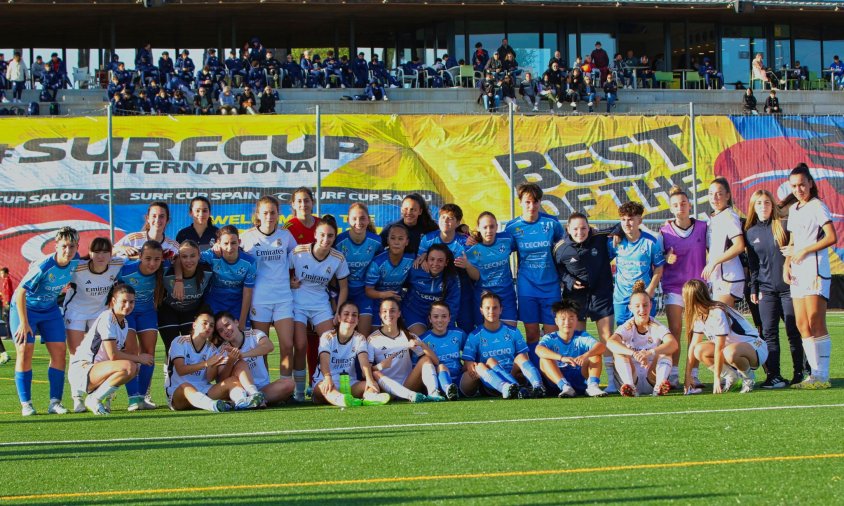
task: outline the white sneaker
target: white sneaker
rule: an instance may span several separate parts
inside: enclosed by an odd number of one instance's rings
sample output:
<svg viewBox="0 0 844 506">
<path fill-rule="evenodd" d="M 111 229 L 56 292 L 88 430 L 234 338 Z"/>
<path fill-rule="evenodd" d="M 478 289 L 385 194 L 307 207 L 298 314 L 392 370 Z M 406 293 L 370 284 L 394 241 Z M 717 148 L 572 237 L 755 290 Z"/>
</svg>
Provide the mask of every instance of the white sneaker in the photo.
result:
<svg viewBox="0 0 844 506">
<path fill-rule="evenodd" d="M 146 395 L 148 396 L 145 396 L 141 403 L 141 404 L 140 408 L 144 410 L 154 410 L 158 407 L 157 406 L 152 400 L 150 395 Z"/>
<path fill-rule="evenodd" d="M 570 104 L 570 105 L 572 108 L 576 108 L 577 105 L 576 102 L 572 101 Z"/>
<path fill-rule="evenodd" d="M 9 361 L 10 360 L 7 352 L 4 352 L 0 353 L 0 365 L 2 365 L 8 363 Z"/>
<path fill-rule="evenodd" d="M 73 406 L 74 404 L 73 412 L 76 413 L 83 413 L 86 411 L 86 407 L 84 402 L 82 398 L 80 397 L 75 397 L 77 396 L 73 397 Z"/>
<path fill-rule="evenodd" d="M 341 83 L 341 89 L 345 89 L 346 87 L 345 85 Z"/>
<path fill-rule="evenodd" d="M 108 415 L 109 412 L 102 403 L 91 395 L 86 397 L 84 403 L 85 407 L 89 410 L 95 415 Z"/>
<path fill-rule="evenodd" d="M 26 402 L 21 404 L 21 415 L 25 417 L 35 415 L 36 411 L 34 407 L 31 402 Z"/>
<path fill-rule="evenodd" d="M 558 397 L 562 398 L 566 397 L 568 398 L 572 398 L 576 396 L 576 391 L 570 385 L 566 384 L 563 388 L 558 396 Z"/>
<path fill-rule="evenodd" d="M 58 414 L 63 415 L 68 413 L 69 411 L 63 406 L 59 400 L 55 399 L 51 399 L 48 409 L 48 414 Z"/>
<path fill-rule="evenodd" d="M 751 370 L 751 374 L 746 377 L 742 379 L 742 385 L 739 393 L 747 393 L 751 392 L 754 388 L 755 384 L 755 379 L 753 374 Z"/>
<path fill-rule="evenodd" d="M 533 109 L 534 112 L 537 112 L 539 110 L 537 106 L 534 106 Z"/>
<path fill-rule="evenodd" d="M 393 84 L 391 84 L 390 87 L 392 89 L 398 88 L 398 86 Z"/>
<path fill-rule="evenodd" d="M 556 102 L 556 106 L 557 108 L 561 108 L 562 106 L 562 102 L 558 102 L 560 101 Z"/>
<path fill-rule="evenodd" d="M 594 103 L 590 101 L 587 105 L 589 106 L 587 107 L 593 107 Z"/>
<path fill-rule="evenodd" d="M 721 374 L 721 378 L 723 379 L 722 388 L 722 392 L 729 392 L 739 379 L 739 377 L 735 370 L 731 366 L 724 365 L 724 369 Z"/>
<path fill-rule="evenodd" d="M 588 383 L 586 390 L 586 394 L 591 397 L 604 397 L 608 395 L 605 391 L 601 389 L 597 383 Z"/>
<path fill-rule="evenodd" d="M 9 100 L 4 96 L 2 99 L 2 103 L 9 103 Z"/>
<path fill-rule="evenodd" d="M 330 84 L 326 84 L 325 87 L 325 89 L 330 89 Z"/>
<path fill-rule="evenodd" d="M 389 98 L 385 96 L 383 99 L 383 101 L 389 101 Z"/>
</svg>

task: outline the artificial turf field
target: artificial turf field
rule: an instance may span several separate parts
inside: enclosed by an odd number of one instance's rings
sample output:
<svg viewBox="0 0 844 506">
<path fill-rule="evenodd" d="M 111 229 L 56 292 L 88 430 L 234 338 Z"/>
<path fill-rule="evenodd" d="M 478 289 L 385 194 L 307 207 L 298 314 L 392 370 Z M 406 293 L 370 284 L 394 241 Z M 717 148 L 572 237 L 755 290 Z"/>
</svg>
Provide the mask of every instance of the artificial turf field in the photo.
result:
<svg viewBox="0 0 844 506">
<path fill-rule="evenodd" d="M 261 503 L 314 504 L 426 504 L 430 503 L 519 504 L 669 503 L 694 504 L 844 504 L 844 314 L 828 315 L 833 341 L 833 389 L 823 391 L 757 390 L 747 395 L 738 394 L 626 398 L 622 397 L 526 400 L 485 399 L 418 405 L 399 402 L 379 407 L 338 408 L 307 405 L 238 413 L 174 412 L 165 409 L 161 370 L 157 367 L 153 391 L 158 410 L 127 413 L 125 390 L 115 400 L 111 417 L 95 417 L 90 414 L 47 415 L 46 348 L 35 346 L 33 397 L 40 415 L 21 419 L 13 379 L 13 361 L 0 367 L 0 504 L 242 504 Z M 791 370 L 787 341 L 783 340 L 783 375 L 789 378 Z M 711 383 L 711 374 L 702 369 L 701 380 Z M 65 406 L 73 405 L 66 388 Z"/>
</svg>

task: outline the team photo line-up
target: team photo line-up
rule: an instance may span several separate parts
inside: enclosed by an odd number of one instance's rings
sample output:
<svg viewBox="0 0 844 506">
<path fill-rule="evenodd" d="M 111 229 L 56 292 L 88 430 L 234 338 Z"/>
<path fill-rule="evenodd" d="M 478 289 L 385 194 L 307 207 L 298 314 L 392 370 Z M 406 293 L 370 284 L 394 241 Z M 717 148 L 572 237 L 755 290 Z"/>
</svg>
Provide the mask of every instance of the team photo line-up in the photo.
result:
<svg viewBox="0 0 844 506">
<path fill-rule="evenodd" d="M 492 212 L 482 212 L 471 233 L 457 204 L 444 204 L 435 222 L 423 197 L 413 193 L 403 199 L 400 219 L 377 234 L 365 203 L 350 204 L 347 230 L 340 234 L 333 216 L 313 217 L 313 194 L 309 188 L 297 188 L 290 203 L 296 216 L 279 226 L 280 201 L 268 195 L 256 202 L 252 228 L 241 233 L 234 226 L 213 227 L 209 200 L 199 196 L 190 203 L 191 224 L 170 240 L 164 232 L 170 218 L 166 202 L 149 204 L 142 231 L 126 235 L 115 244 L 103 237 L 92 240 L 86 260 L 78 257 L 78 232 L 66 226 L 55 235 L 55 253 L 33 263 L 12 297 L 10 324 L 16 348 L 15 381 L 24 416 L 36 414 L 31 394 L 34 335 L 39 334 L 49 354 L 49 413 L 69 413 L 62 403 L 66 368 L 75 412 L 111 413 L 111 400 L 122 385 L 127 390 L 129 411 L 156 408 L 150 393 L 158 335 L 164 343 L 165 392 L 170 409 L 237 410 L 300 402 L 310 395 L 314 403 L 340 406 L 384 404 L 395 397 L 413 402 L 441 401 L 486 394 L 509 398 L 665 394 L 675 388 L 689 395 L 703 392 L 697 371 L 700 363 L 714 372 L 713 393 L 754 390 L 756 368 L 766 368 L 765 388 L 829 389 L 830 340 L 825 321 L 831 274 L 827 249 L 838 241 L 829 212 L 806 165 L 800 163 L 787 178 L 792 193 L 781 203 L 768 191 L 756 191 L 747 203 L 733 203 L 728 181 L 717 177 L 708 188 L 712 211 L 705 221 L 691 217 L 688 194 L 673 187 L 668 198 L 673 217 L 655 234 L 642 227 L 643 205 L 631 201 L 619 206 L 619 225 L 600 231 L 591 227 L 585 214 L 571 213 L 564 224 L 541 211 L 542 189 L 530 182 L 517 187 L 522 214 L 501 228 Z M 794 374 L 789 382 L 780 373 L 779 321 L 785 321 Z M 278 335 L 279 375 L 275 381 L 266 357 L 276 348 L 269 337 L 271 326 Z M 654 297 L 661 284 L 668 327 L 656 321 Z M 753 311 L 753 323 L 735 309 L 737 301 L 745 298 Z M 689 350 L 680 379 L 680 338 L 684 331 Z M 596 338 L 585 331 L 587 318 L 596 323 Z M 602 369 L 607 369 L 607 389 L 598 386 Z M 734 206 L 746 204 L 746 219 L 741 219 Z M 515 252 L 518 268 L 514 278 L 510 260 Z"/>
</svg>

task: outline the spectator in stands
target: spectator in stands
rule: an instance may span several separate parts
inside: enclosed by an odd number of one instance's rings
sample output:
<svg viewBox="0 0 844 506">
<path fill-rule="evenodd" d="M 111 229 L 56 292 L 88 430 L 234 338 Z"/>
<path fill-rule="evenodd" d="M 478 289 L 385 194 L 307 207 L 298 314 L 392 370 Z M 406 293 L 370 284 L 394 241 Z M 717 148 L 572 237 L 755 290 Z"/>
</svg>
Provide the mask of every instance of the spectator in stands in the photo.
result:
<svg viewBox="0 0 844 506">
<path fill-rule="evenodd" d="M 45 70 L 45 63 L 40 55 L 37 56 L 35 61 L 32 65 L 31 72 L 31 76 L 34 83 L 42 83 Z"/>
<path fill-rule="evenodd" d="M 389 86 L 391 88 L 398 88 L 401 84 L 387 70 L 383 62 L 379 61 L 379 58 L 377 54 L 373 54 L 369 66 L 369 70 L 372 74 L 373 78 L 377 80 L 385 86 Z M 418 68 L 420 64 L 418 57 L 417 57 L 415 62 L 412 62 L 414 67 Z"/>
<path fill-rule="evenodd" d="M 122 116 L 131 115 L 135 108 L 135 102 L 133 97 L 125 88 L 123 91 L 115 96 L 114 103 L 114 111 L 116 116 Z"/>
<path fill-rule="evenodd" d="M 115 95 L 118 95 L 124 88 L 120 82 L 117 74 L 113 74 L 110 82 L 107 88 L 107 98 L 110 100 L 114 99 Z"/>
<path fill-rule="evenodd" d="M 242 114 L 249 114 L 246 107 L 245 108 L 245 103 L 247 100 L 251 101 L 253 108 L 257 101 L 257 98 L 249 85 L 244 85 L 242 92 L 238 97 L 239 113 Z M 257 111 L 250 113 L 253 114 L 257 113 Z"/>
<path fill-rule="evenodd" d="M 583 85 L 581 88 L 581 99 L 587 103 L 589 113 L 590 112 L 594 112 L 594 105 L 599 101 L 599 97 L 597 94 L 597 90 L 593 83 L 592 77 L 589 75 L 584 75 L 583 81 Z"/>
<path fill-rule="evenodd" d="M 570 74 L 570 76 L 572 79 L 572 83 L 578 90 L 582 87 L 584 75 L 579 67 L 575 67 Z"/>
<path fill-rule="evenodd" d="M 500 101 L 501 99 L 496 89 L 496 82 L 493 74 L 491 71 L 487 71 L 484 78 L 481 83 L 480 88 L 480 94 L 479 101 L 482 100 L 484 108 L 491 113 L 496 111 L 500 105 Z"/>
<path fill-rule="evenodd" d="M 639 58 L 636 58 L 632 49 L 628 50 L 622 64 L 624 68 L 628 71 L 631 78 L 631 84 L 634 85 L 636 84 L 632 82 L 632 75 L 633 77 L 632 68 L 639 66 Z"/>
<path fill-rule="evenodd" d="M 106 66 L 106 70 L 110 72 L 116 71 L 119 63 L 120 63 L 119 55 L 115 53 L 112 54 L 109 62 Z M 36 59 L 36 62 L 40 62 L 40 64 L 44 64 L 39 55 Z"/>
<path fill-rule="evenodd" d="M 607 52 L 603 49 L 600 41 L 597 41 L 591 54 L 592 65 L 600 72 L 600 82 L 606 81 L 610 60 Z"/>
<path fill-rule="evenodd" d="M 315 68 L 309 51 L 304 51 L 300 59 L 300 66 L 302 70 L 305 81 L 305 86 L 309 88 L 315 88 L 320 87 L 320 82 L 322 78 L 321 72 Z"/>
<path fill-rule="evenodd" d="M 158 93 L 153 100 L 153 108 L 156 113 L 162 115 L 169 115 L 172 110 L 172 105 L 165 89 L 161 88 Z"/>
<path fill-rule="evenodd" d="M 653 88 L 656 86 L 655 81 L 655 74 L 650 64 L 650 61 L 647 55 L 643 55 L 639 61 L 639 66 L 644 67 L 644 68 L 639 69 L 638 75 L 642 81 L 643 87 L 648 88 Z"/>
<path fill-rule="evenodd" d="M 216 54 L 216 49 L 210 47 L 207 52 L 207 58 L 206 58 L 203 66 L 207 66 L 214 77 L 214 82 L 221 82 L 224 72 L 224 68 Z"/>
<path fill-rule="evenodd" d="M 341 63 L 336 57 L 333 50 L 328 50 L 325 58 L 323 62 L 323 71 L 325 75 L 326 88 L 335 87 L 345 88 L 346 86 L 343 80 Z"/>
<path fill-rule="evenodd" d="M 193 61 L 189 55 L 189 50 L 184 49 L 181 54 L 175 65 L 182 83 L 186 86 L 190 88 L 193 81 L 194 73 L 196 69 Z"/>
<path fill-rule="evenodd" d="M 312 59 L 314 76 L 317 88 L 323 88 L 326 84 L 326 77 L 323 66 L 321 58 L 319 54 L 314 54 Z"/>
<path fill-rule="evenodd" d="M 554 96 L 558 98 L 560 97 L 560 91 L 562 87 L 563 78 L 562 77 L 563 73 L 558 63 L 553 61 L 550 68 L 546 70 L 543 76 L 543 88 L 546 88 L 546 81 L 545 76 L 548 75 L 548 81 L 554 88 Z"/>
<path fill-rule="evenodd" d="M 241 103 L 241 109 L 243 112 L 243 114 L 252 115 L 257 115 L 258 113 L 255 100 L 257 100 L 253 93 L 253 96 L 245 98 Z"/>
<path fill-rule="evenodd" d="M 118 82 L 124 89 L 129 91 L 130 95 L 134 93 L 134 80 L 135 72 L 125 69 L 125 65 L 123 62 L 119 62 L 117 70 L 113 72 L 113 75 L 118 78 Z"/>
<path fill-rule="evenodd" d="M 205 90 L 209 97 L 213 97 L 216 93 L 217 89 L 217 84 L 213 74 L 208 66 L 206 65 L 197 72 L 196 78 L 197 88 Z"/>
<path fill-rule="evenodd" d="M 592 78 L 593 82 L 597 82 L 600 78 L 601 73 L 599 69 L 594 64 L 592 60 L 591 55 L 585 55 L 583 65 L 580 67 L 584 75 L 588 75 Z"/>
<path fill-rule="evenodd" d="M 580 88 L 582 84 L 582 80 L 579 69 L 573 69 L 572 73 L 567 76 L 561 87 L 560 98 L 559 97 L 560 102 L 556 105 L 559 109 L 562 105 L 562 101 L 568 102 L 572 110 L 576 110 L 577 104 L 580 97 Z"/>
<path fill-rule="evenodd" d="M 272 87 L 268 85 L 264 88 L 262 93 L 259 98 L 259 113 L 264 114 L 271 114 L 275 112 L 276 103 L 279 97 Z"/>
<path fill-rule="evenodd" d="M 459 66 L 458 61 L 447 53 L 445 53 L 442 57 L 443 63 L 445 68 L 448 69 L 454 68 Z"/>
<path fill-rule="evenodd" d="M 5 76 L 6 71 L 8 63 L 5 59 L 5 54 L 0 52 L 0 90 L 4 90 L 8 89 L 8 82 Z"/>
<path fill-rule="evenodd" d="M 544 73 L 538 87 L 539 91 L 538 92 L 540 98 L 548 101 L 550 109 L 552 112 L 556 104 L 559 107 L 558 97 L 559 87 L 555 86 L 551 79 L 550 69 Z"/>
<path fill-rule="evenodd" d="M 366 87 L 369 80 L 369 66 L 365 59 L 365 52 L 360 52 L 355 60 L 351 65 L 352 71 L 355 77 L 355 87 L 361 88 Z"/>
<path fill-rule="evenodd" d="M 138 113 L 147 115 L 152 114 L 153 110 L 153 105 L 146 90 L 140 89 L 137 96 L 135 100 L 135 109 Z"/>
<path fill-rule="evenodd" d="M 521 73 L 518 62 L 516 61 L 513 53 L 507 53 L 502 64 L 502 69 L 505 75 L 511 75 L 515 78 L 519 76 Z"/>
<path fill-rule="evenodd" d="M 372 79 L 366 87 L 364 93 L 369 101 L 375 101 L 382 100 L 384 101 L 388 101 L 388 99 L 385 87 L 376 79 Z"/>
<path fill-rule="evenodd" d="M 506 61 L 507 54 L 511 54 L 515 60 L 516 55 L 516 51 L 510 46 L 507 38 L 503 38 L 501 45 L 497 50 L 501 59 Z"/>
<path fill-rule="evenodd" d="M 500 56 L 496 51 L 492 56 L 487 62 L 484 72 L 491 72 L 496 82 L 500 82 L 504 75 L 503 68 L 503 62 L 500 58 Z"/>
<path fill-rule="evenodd" d="M 708 57 L 704 57 L 703 62 L 698 68 L 698 73 L 704 80 L 707 89 L 713 89 L 713 80 L 716 87 L 720 84 L 722 89 L 726 89 L 724 83 L 723 74 L 715 68 L 710 58 Z"/>
<path fill-rule="evenodd" d="M 249 42 L 247 46 L 248 52 L 248 56 L 250 67 L 252 62 L 261 62 L 265 57 L 265 49 L 262 43 L 258 37 L 252 37 Z"/>
<path fill-rule="evenodd" d="M 782 112 L 777 95 L 777 89 L 771 89 L 769 95 L 766 99 L 764 108 L 764 112 L 768 114 L 781 114 Z"/>
<path fill-rule="evenodd" d="M 572 70 L 576 69 L 580 69 L 581 73 L 585 70 L 583 68 L 584 64 L 584 60 L 581 56 L 576 56 L 574 62 L 572 66 Z M 591 71 L 591 65 L 589 70 Z"/>
<path fill-rule="evenodd" d="M 751 114 L 755 115 L 758 114 L 757 107 L 757 101 L 754 95 L 751 86 L 745 90 L 745 94 L 743 97 L 743 110 L 744 114 Z"/>
<path fill-rule="evenodd" d="M 295 62 L 292 54 L 287 54 L 284 61 L 281 66 L 284 72 L 281 87 L 285 88 L 302 87 L 304 80 L 301 67 Z"/>
<path fill-rule="evenodd" d="M 766 83 L 773 89 L 777 88 L 774 82 L 771 78 L 771 73 L 764 65 L 762 57 L 762 53 L 757 53 L 752 63 L 752 71 L 753 79 L 760 80 L 763 84 L 763 90 Z"/>
<path fill-rule="evenodd" d="M 187 99 L 181 90 L 175 90 L 172 99 L 171 97 L 172 111 L 175 114 L 191 114 L 191 107 L 188 102 Z"/>
<path fill-rule="evenodd" d="M 612 108 L 614 108 L 618 99 L 618 85 L 614 78 L 613 73 L 608 73 L 606 80 L 603 84 L 602 88 L 605 94 L 605 99 L 607 102 L 607 113 L 610 113 Z"/>
<path fill-rule="evenodd" d="M 152 100 L 158 95 L 160 89 L 161 89 L 156 79 L 151 79 L 146 87 L 147 96 Z"/>
<path fill-rule="evenodd" d="M 48 62 L 44 66 L 44 71 L 42 85 L 41 101 L 50 102 L 55 102 L 56 100 L 58 90 L 61 88 L 63 78 Z"/>
<path fill-rule="evenodd" d="M 802 66 L 799 60 L 796 60 L 791 74 L 794 79 L 797 79 L 797 89 L 803 89 L 803 82 L 808 79 L 808 69 L 804 66 Z"/>
<path fill-rule="evenodd" d="M 151 50 L 151 45 L 148 41 L 144 46 L 138 49 L 135 58 L 135 70 L 139 73 L 142 84 L 146 83 L 149 79 L 158 78 L 158 71 L 153 63 L 153 58 Z"/>
<path fill-rule="evenodd" d="M 170 78 L 175 74 L 174 62 L 169 56 L 169 51 L 163 51 L 158 61 L 158 66 L 159 78 L 160 82 L 165 83 L 169 82 Z"/>
<path fill-rule="evenodd" d="M 475 43 L 475 51 L 472 57 L 472 64 L 475 71 L 484 72 L 488 61 L 490 60 L 489 53 L 483 48 L 483 44 L 480 42 Z"/>
<path fill-rule="evenodd" d="M 838 55 L 834 55 L 833 61 L 830 65 L 829 69 L 832 70 L 831 75 L 831 79 L 833 86 L 844 87 L 844 63 L 840 60 Z"/>
<path fill-rule="evenodd" d="M 519 93 L 532 109 L 534 112 L 538 111 L 538 107 L 540 102 L 540 86 L 538 82 L 532 79 L 532 74 L 529 72 L 525 72 L 525 79 L 519 84 Z"/>
<path fill-rule="evenodd" d="M 265 70 L 261 67 L 259 61 L 252 61 L 248 76 L 248 82 L 251 87 L 257 90 L 262 89 L 266 86 L 266 74 Z"/>
<path fill-rule="evenodd" d="M 516 111 L 518 109 L 518 104 L 516 98 L 516 87 L 512 76 L 508 74 L 504 76 L 501 83 L 500 92 L 501 99 L 508 108 L 511 103 Z"/>
<path fill-rule="evenodd" d="M 340 67 L 341 87 L 348 88 L 353 87 L 356 79 L 354 74 L 352 70 L 352 64 L 349 60 L 348 55 L 342 55 L 340 58 Z"/>
<path fill-rule="evenodd" d="M 66 65 L 64 61 L 55 52 L 51 54 L 51 59 L 49 63 L 52 70 L 57 73 L 60 77 L 60 88 L 65 89 L 70 82 L 68 76 Z"/>
<path fill-rule="evenodd" d="M 239 87 L 247 77 L 247 72 L 243 65 L 243 60 L 237 57 L 234 49 L 229 51 L 229 57 L 225 61 L 225 66 L 230 78 L 230 84 Z M 291 58 L 289 54 L 287 58 Z"/>
<path fill-rule="evenodd" d="M 200 87 L 197 94 L 194 97 L 194 106 L 196 114 L 201 115 L 211 115 L 215 114 L 215 110 L 212 96 L 205 87 Z"/>
<path fill-rule="evenodd" d="M 280 87 L 281 76 L 280 78 L 281 70 L 281 63 L 275 58 L 274 54 L 271 50 L 267 49 L 265 58 L 262 64 L 267 76 L 268 83 L 273 87 Z"/>
<path fill-rule="evenodd" d="M 565 63 L 559 50 L 555 50 L 554 54 L 550 60 L 549 60 L 547 68 L 551 68 L 554 63 L 557 63 L 559 69 L 565 68 Z"/>
<path fill-rule="evenodd" d="M 231 92 L 231 86 L 225 85 L 219 97 L 220 107 L 220 114 L 225 115 L 237 115 L 239 106 L 236 96 Z"/>
<path fill-rule="evenodd" d="M 610 62 L 609 71 L 615 74 L 617 85 L 625 88 L 629 88 L 632 81 L 632 72 L 625 67 L 623 57 L 621 53 L 616 53 L 612 62 Z"/>
</svg>

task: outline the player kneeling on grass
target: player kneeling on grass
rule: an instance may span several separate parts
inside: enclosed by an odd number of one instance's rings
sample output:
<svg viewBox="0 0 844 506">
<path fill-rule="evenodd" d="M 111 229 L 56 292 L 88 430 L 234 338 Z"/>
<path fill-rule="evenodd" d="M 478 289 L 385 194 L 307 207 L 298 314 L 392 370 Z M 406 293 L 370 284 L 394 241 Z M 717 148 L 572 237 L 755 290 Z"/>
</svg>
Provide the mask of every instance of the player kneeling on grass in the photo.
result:
<svg viewBox="0 0 844 506">
<path fill-rule="evenodd" d="M 429 320 L 432 328 L 420 337 L 435 353 L 439 362 L 437 366 L 437 376 L 440 392 L 445 393 L 447 400 L 456 400 L 458 396 L 458 388 L 454 381 L 455 378 L 459 378 L 462 370 L 461 358 L 461 351 L 466 340 L 466 334 L 461 330 L 450 326 L 451 318 L 450 309 L 448 305 L 440 300 L 432 304 L 429 313 Z"/>
<path fill-rule="evenodd" d="M 765 341 L 759 337 L 758 330 L 733 308 L 712 299 L 705 283 L 699 280 L 690 280 L 683 285 L 683 300 L 685 308 L 685 320 L 690 342 L 686 372 L 685 389 L 687 394 L 700 393 L 700 389 L 694 388 L 690 371 L 695 359 L 707 365 L 714 374 L 713 393 L 718 394 L 730 390 L 740 377 L 742 381 L 741 393 L 751 392 L 755 384 L 754 370 L 764 363 L 768 355 L 768 350 Z M 723 387 L 719 378 L 724 378 Z"/>
<path fill-rule="evenodd" d="M 72 356 L 69 371 L 69 380 L 74 396 L 81 397 L 87 394 L 83 405 L 95 415 L 106 415 L 110 413 L 106 405 L 120 386 L 125 384 L 138 375 L 138 364 L 152 365 L 153 357 L 148 354 L 131 355 L 124 351 L 127 336 L 129 329 L 126 318 L 134 310 L 135 298 L 135 291 L 130 285 L 118 284 L 113 289 L 108 309 L 97 317 Z"/>
<path fill-rule="evenodd" d="M 500 317 L 502 312 L 501 299 L 496 293 L 486 292 L 481 297 L 481 313 L 485 321 L 473 331 L 466 340 L 462 355 L 465 371 L 460 380 L 460 390 L 466 397 L 476 396 L 482 384 L 489 393 L 496 392 L 506 399 L 518 397 L 544 397 L 545 391 L 540 373 L 528 358 L 528 346 L 522 334 L 517 328 L 502 323 Z M 518 370 L 529 383 L 531 388 L 520 389 L 520 384 L 514 375 Z"/>
<path fill-rule="evenodd" d="M 406 328 L 402 318 L 398 299 L 388 298 L 381 301 L 380 309 L 381 327 L 368 337 L 368 350 L 369 360 L 373 365 L 374 377 L 383 391 L 411 402 L 442 401 L 447 400 L 439 395 L 436 370 L 437 357 L 428 346 Z M 419 358 L 415 366 L 412 364 L 411 352 Z M 419 392 L 423 387 L 428 391 L 427 396 Z"/>
<path fill-rule="evenodd" d="M 585 394 L 591 397 L 602 397 L 608 395 L 599 386 L 602 363 L 602 354 L 607 347 L 584 330 L 577 330 L 580 308 L 576 301 L 565 299 L 552 305 L 556 326 L 560 329 L 541 338 L 536 350 L 537 355 L 540 359 L 540 367 L 543 374 L 559 391 L 558 397 L 574 397 L 578 394 Z"/>
<path fill-rule="evenodd" d="M 607 346 L 614 356 L 616 381 L 620 385 L 619 392 L 626 397 L 634 397 L 640 394 L 652 394 L 656 396 L 667 394 L 672 389 L 668 379 L 672 368 L 672 355 L 677 349 L 678 345 L 677 341 L 668 328 L 657 321 L 651 316 L 652 301 L 646 291 L 644 282 L 640 280 L 634 283 L 628 309 L 634 316 L 618 328 L 607 342 Z"/>
<path fill-rule="evenodd" d="M 216 321 L 214 339 L 220 350 L 227 354 L 231 370 L 224 369 L 219 376 L 224 377 L 234 376 L 240 382 L 247 394 L 254 397 L 257 405 L 261 407 L 283 403 L 293 395 L 294 383 L 291 378 L 282 378 L 271 382 L 267 366 L 267 357 L 274 349 L 274 345 L 264 332 L 257 329 L 242 330 L 239 322 L 229 311 L 220 311 L 215 316 Z"/>
<path fill-rule="evenodd" d="M 318 404 L 328 403 L 340 407 L 346 407 L 359 404 L 370 405 L 379 405 L 389 403 L 390 395 L 386 393 L 381 393 L 378 384 L 374 378 L 369 360 L 366 338 L 355 330 L 359 322 L 359 309 L 354 302 L 348 301 L 340 305 L 338 313 L 339 324 L 321 335 L 319 345 L 319 366 L 313 377 L 313 403 Z M 340 380 L 343 375 L 349 375 L 349 391 L 340 391 L 345 389 Z M 365 380 L 360 380 L 356 370 L 355 361 L 357 360 Z M 362 403 L 356 399 L 363 399 Z"/>
<path fill-rule="evenodd" d="M 168 371 L 165 387 L 171 409 L 176 410 L 199 409 L 215 412 L 229 411 L 234 408 L 243 409 L 256 406 L 254 397 L 248 397 L 237 378 L 229 377 L 215 384 L 210 383 L 228 362 L 228 355 L 218 350 L 210 341 L 214 328 L 214 316 L 207 312 L 201 310 L 193 324 L 192 334 L 176 340 L 172 343 L 169 354 Z M 230 404 L 227 399 L 233 401 L 235 405 Z"/>
</svg>

